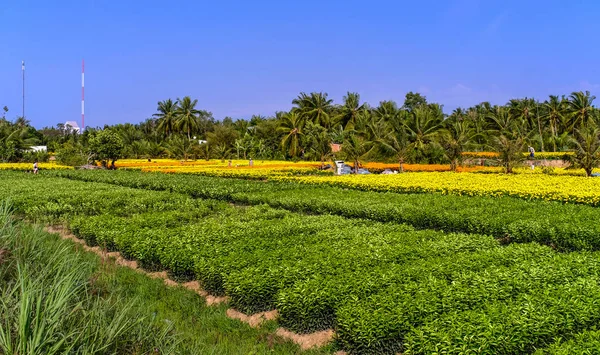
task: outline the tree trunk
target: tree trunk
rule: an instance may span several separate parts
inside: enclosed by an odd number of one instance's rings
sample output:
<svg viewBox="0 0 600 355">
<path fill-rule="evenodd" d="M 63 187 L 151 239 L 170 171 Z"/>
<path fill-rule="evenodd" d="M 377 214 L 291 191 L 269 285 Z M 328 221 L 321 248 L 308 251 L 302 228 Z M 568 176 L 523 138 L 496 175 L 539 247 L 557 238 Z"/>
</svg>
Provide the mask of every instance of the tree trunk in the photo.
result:
<svg viewBox="0 0 600 355">
<path fill-rule="evenodd" d="M 553 152 L 556 152 L 556 129 L 555 124 L 554 122 L 553 124 L 551 120 L 551 128 L 552 135 L 553 141 L 552 139 L 553 145 Z"/>
<path fill-rule="evenodd" d="M 359 164 L 358 160 L 354 160 L 354 174 L 358 174 L 358 168 Z"/>
<path fill-rule="evenodd" d="M 539 112 L 536 116 L 538 125 L 538 129 L 540 137 L 541 147 L 541 151 L 544 152 L 544 143 L 543 139 L 541 123 L 539 117 Z"/>
</svg>

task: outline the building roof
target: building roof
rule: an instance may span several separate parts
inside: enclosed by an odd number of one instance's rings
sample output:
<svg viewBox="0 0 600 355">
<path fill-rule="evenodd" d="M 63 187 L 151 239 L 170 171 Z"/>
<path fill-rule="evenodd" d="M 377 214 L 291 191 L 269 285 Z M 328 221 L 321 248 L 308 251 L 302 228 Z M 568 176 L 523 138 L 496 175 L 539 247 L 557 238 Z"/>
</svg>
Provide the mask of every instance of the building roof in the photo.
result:
<svg viewBox="0 0 600 355">
<path fill-rule="evenodd" d="M 76 129 L 80 128 L 76 121 L 67 121 L 65 124 L 65 126 L 69 125 L 70 126 L 75 129 Z"/>
</svg>

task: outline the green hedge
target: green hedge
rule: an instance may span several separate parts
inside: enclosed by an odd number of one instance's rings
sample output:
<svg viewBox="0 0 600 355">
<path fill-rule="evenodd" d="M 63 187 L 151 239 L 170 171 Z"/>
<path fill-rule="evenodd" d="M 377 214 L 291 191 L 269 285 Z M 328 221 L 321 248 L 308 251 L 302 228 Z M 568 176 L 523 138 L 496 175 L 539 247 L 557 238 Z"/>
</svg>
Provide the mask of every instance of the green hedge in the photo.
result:
<svg viewBox="0 0 600 355">
<path fill-rule="evenodd" d="M 528 353 L 555 344 L 558 337 L 569 338 L 595 325 L 600 319 L 596 304 L 600 296 L 600 255 L 595 252 L 560 253 L 539 243 L 515 243 L 505 246 L 504 241 L 536 241 L 562 249 L 597 249 L 595 225 L 598 215 L 595 208 L 507 199 L 463 198 L 453 196 L 382 194 L 250 181 L 121 172 L 68 175 L 73 179 L 2 172 L 1 198 L 11 197 L 18 212 L 33 220 L 69 223 L 72 231 L 90 243 L 119 251 L 151 270 L 167 269 L 174 278 L 199 280 L 209 292 L 230 296 L 233 307 L 248 313 L 278 308 L 282 325 L 302 332 L 334 327 L 341 347 L 353 353 L 476 353 L 511 354 Z M 455 233 L 453 231 L 485 232 L 491 235 Z M 251 205 L 243 207 L 227 204 L 231 201 Z M 411 221 L 413 226 L 391 223 Z M 196 198 L 211 196 L 221 201 Z M 313 212 L 303 215 L 292 211 Z"/>
<path fill-rule="evenodd" d="M 58 171 L 51 174 L 79 180 L 104 182 L 129 187 L 177 192 L 200 198 L 211 198 L 243 204 L 267 204 L 272 207 L 316 214 L 334 214 L 349 218 L 362 218 L 385 222 L 406 223 L 420 229 L 435 229 L 451 232 L 460 232 L 492 235 L 507 242 L 536 242 L 549 245 L 560 250 L 600 250 L 600 224 L 594 222 L 600 219 L 600 209 L 583 205 L 571 205 L 536 200 L 528 201 L 510 197 L 485 197 L 447 196 L 436 194 L 404 194 L 367 192 L 329 187 L 308 186 L 290 182 L 266 182 L 198 176 L 182 174 L 173 175 L 127 171 L 108 172 L 104 171 Z"/>
</svg>

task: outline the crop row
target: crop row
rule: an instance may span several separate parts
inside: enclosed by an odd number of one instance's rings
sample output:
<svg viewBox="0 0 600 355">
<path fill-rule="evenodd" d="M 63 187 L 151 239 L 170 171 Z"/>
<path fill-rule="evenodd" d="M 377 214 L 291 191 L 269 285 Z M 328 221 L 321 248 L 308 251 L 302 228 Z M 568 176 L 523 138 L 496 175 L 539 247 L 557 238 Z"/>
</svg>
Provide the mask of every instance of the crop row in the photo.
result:
<svg viewBox="0 0 600 355">
<path fill-rule="evenodd" d="M 580 176 L 553 175 L 541 174 L 492 174 L 470 173 L 419 172 L 413 173 L 386 175 L 330 176 L 311 176 L 297 177 L 273 176 L 272 180 L 291 180 L 309 184 L 338 186 L 366 191 L 405 193 L 435 193 L 465 196 L 487 196 L 494 197 L 509 196 L 529 200 L 555 201 L 596 206 L 600 206 L 600 188 L 596 180 Z"/>
<path fill-rule="evenodd" d="M 94 172 L 60 171 L 52 174 L 77 180 L 102 182 L 136 188 L 177 192 L 200 198 L 209 198 L 252 205 L 265 204 L 278 208 L 315 214 L 334 214 L 349 218 L 362 218 L 385 222 L 406 223 L 420 229 L 436 229 L 445 231 L 484 234 L 516 242 L 536 242 L 549 245 L 560 250 L 600 250 L 600 225 L 595 222 L 600 219 L 600 210 L 595 207 L 534 200 L 530 201 L 508 197 L 475 197 L 432 194 L 399 194 L 346 190 L 331 186 L 313 186 L 290 182 L 270 182 L 230 179 L 181 174 L 163 174 L 120 171 L 114 172 Z"/>
<path fill-rule="evenodd" d="M 100 183 L 89 183 L 45 176 L 22 176 L 18 174 L 2 174 L 1 200 L 11 195 L 18 210 L 30 218 L 69 222 L 73 231 L 90 243 L 121 251 L 126 257 L 138 259 L 146 268 L 167 269 L 175 277 L 198 280 L 212 293 L 229 295 L 233 306 L 247 313 L 275 308 L 280 311 L 280 323 L 294 330 L 307 331 L 335 327 L 341 346 L 355 353 L 390 353 L 398 351 L 415 354 L 472 352 L 477 353 L 527 353 L 550 344 L 549 350 L 567 345 L 551 345 L 557 337 L 569 338 L 594 326 L 600 319 L 597 303 L 600 293 L 598 278 L 600 263 L 597 253 L 557 253 L 550 248 L 536 244 L 514 244 L 502 247 L 493 237 L 426 230 L 418 231 L 409 226 L 327 215 L 303 215 L 264 206 L 241 208 L 218 202 L 191 198 L 183 194 L 133 189 Z"/>
</svg>

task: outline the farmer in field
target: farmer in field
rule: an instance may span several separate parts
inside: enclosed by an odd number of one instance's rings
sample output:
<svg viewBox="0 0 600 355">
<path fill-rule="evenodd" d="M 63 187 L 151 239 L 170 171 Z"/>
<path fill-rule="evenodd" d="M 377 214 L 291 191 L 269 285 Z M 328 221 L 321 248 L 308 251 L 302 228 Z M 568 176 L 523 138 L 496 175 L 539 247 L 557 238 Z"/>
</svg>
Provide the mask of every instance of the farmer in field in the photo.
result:
<svg viewBox="0 0 600 355">
<path fill-rule="evenodd" d="M 38 173 L 38 164 L 37 160 L 36 160 L 33 165 L 33 173 L 36 174 Z"/>
<path fill-rule="evenodd" d="M 529 149 L 529 155 L 530 159 L 534 159 L 534 157 L 535 151 L 533 147 L 529 146 L 528 151 Z"/>
</svg>

